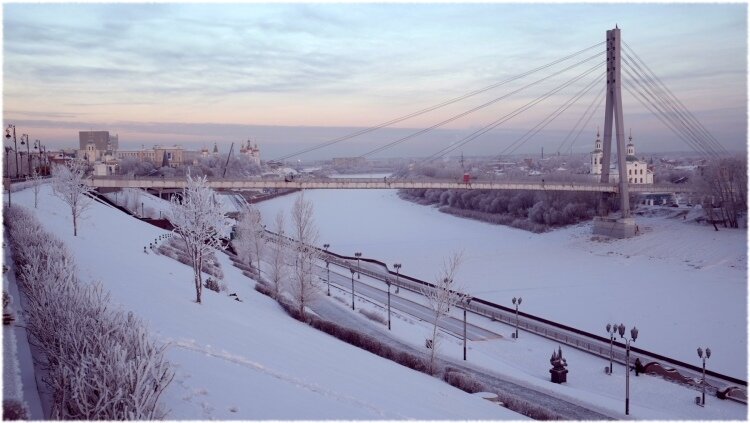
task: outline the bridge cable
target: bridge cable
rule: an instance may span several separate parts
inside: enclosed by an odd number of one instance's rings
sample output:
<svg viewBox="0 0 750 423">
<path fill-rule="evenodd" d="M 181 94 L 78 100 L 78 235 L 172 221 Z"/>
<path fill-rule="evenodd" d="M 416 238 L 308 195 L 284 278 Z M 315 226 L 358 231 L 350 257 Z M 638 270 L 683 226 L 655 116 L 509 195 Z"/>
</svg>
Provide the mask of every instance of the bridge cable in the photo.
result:
<svg viewBox="0 0 750 423">
<path fill-rule="evenodd" d="M 604 94 L 604 88 L 598 97 L 598 101 L 597 106 L 592 109 L 591 112 L 583 125 L 581 125 L 576 135 L 570 143 L 568 148 L 572 151 L 573 146 L 574 146 L 581 134 L 584 129 L 599 109 L 601 107 L 602 103 L 606 97 Z M 606 90 L 606 84 L 605 87 Z"/>
<path fill-rule="evenodd" d="M 582 131 L 578 131 L 576 137 L 571 140 L 571 136 L 578 130 L 579 126 L 588 115 L 588 117 L 582 126 L 579 127 L 583 128 L 586 126 L 598 107 L 594 108 L 595 104 L 599 105 L 602 101 L 600 99 L 604 93 L 607 85 L 605 83 L 597 94 L 581 116 L 562 141 L 555 152 L 559 154 L 563 149 L 564 146 L 567 151 L 568 147 L 567 146 L 569 140 L 571 149 L 573 145 Z"/>
<path fill-rule="evenodd" d="M 606 72 L 599 77 L 595 78 L 586 86 L 571 98 L 564 103 L 539 123 L 528 131 L 521 137 L 509 145 L 504 151 L 497 155 L 498 158 L 505 154 L 512 155 L 517 149 L 523 145 L 574 104 L 597 84 L 603 82 Z M 506 153 L 507 149 L 513 147 L 510 151 Z M 515 147 L 512 146 L 516 143 Z"/>
<path fill-rule="evenodd" d="M 602 54 L 600 52 L 552 74 L 528 84 L 520 88 L 505 94 L 490 101 L 482 104 L 471 109 L 437 123 L 427 128 L 418 131 L 364 153 L 359 157 L 365 157 L 382 151 L 397 145 L 408 140 L 451 122 L 467 115 L 496 103 L 528 88 L 560 74 L 598 57 Z"/>
<path fill-rule="evenodd" d="M 689 141 L 683 138 L 684 136 L 669 121 L 662 117 L 661 113 L 655 110 L 653 105 L 649 106 L 649 102 L 646 96 L 634 87 L 630 88 L 632 84 L 628 82 L 622 86 L 648 110 L 679 138 L 686 142 L 693 150 L 701 154 L 706 155 L 706 152 L 691 140 Z"/>
<path fill-rule="evenodd" d="M 685 142 L 694 150 L 704 155 L 710 155 L 698 144 L 694 141 L 684 136 L 675 125 L 674 123 L 670 121 L 660 109 L 648 99 L 648 97 L 639 90 L 634 87 L 631 89 L 632 82 L 628 81 L 623 85 L 628 92 L 656 117 L 679 138 Z"/>
<path fill-rule="evenodd" d="M 464 138 L 456 144 L 450 145 L 427 157 L 419 162 L 430 162 L 438 158 L 442 157 L 468 143 L 527 110 L 537 104 L 589 74 L 606 62 L 602 61 L 558 87 L 549 91 L 541 96 L 507 114 L 484 127 L 476 131 Z"/>
<path fill-rule="evenodd" d="M 568 55 L 533 69 L 499 82 L 440 103 L 379 124 L 371 127 L 360 130 L 319 144 L 315 146 L 310 147 L 279 157 L 274 161 L 280 161 L 332 145 L 374 131 L 435 110 L 493 89 L 550 67 L 579 55 L 594 48 L 601 46 L 605 42 L 601 42 Z"/>
<path fill-rule="evenodd" d="M 691 138 L 705 149 L 716 155 L 714 147 L 703 137 L 698 134 L 698 130 L 687 122 L 677 109 L 673 102 L 668 99 L 661 96 L 653 84 L 636 69 L 633 66 L 627 58 L 623 58 L 624 63 L 629 67 L 625 69 L 627 75 L 633 79 L 635 83 L 642 87 L 645 93 L 652 97 L 655 102 L 661 105 L 666 117 L 677 127 L 681 129 L 687 137 Z M 639 77 L 637 78 L 628 72 L 628 69 L 632 71 Z"/>
<path fill-rule="evenodd" d="M 703 150 L 709 155 L 718 155 L 713 148 L 695 134 L 694 129 L 688 126 L 681 120 L 673 114 L 670 114 L 668 108 L 670 106 L 663 101 L 659 101 L 660 99 L 657 95 L 653 93 L 651 88 L 639 79 L 634 77 L 629 71 L 628 68 L 624 68 L 626 75 L 632 79 L 632 82 L 643 89 L 639 93 L 644 96 L 654 109 L 661 113 L 663 118 L 667 120 L 682 134 L 681 139 L 686 142 L 690 141 L 694 145 Z M 651 99 L 646 98 L 645 95 L 651 96 Z"/>
<path fill-rule="evenodd" d="M 646 70 L 658 83 L 663 89 L 683 110 L 686 115 L 700 128 L 702 133 L 703 133 L 719 147 L 725 154 L 727 151 L 721 144 L 703 125 L 697 118 L 664 83 L 648 66 L 632 48 L 628 44 L 623 41 L 629 53 L 632 53 L 636 60 L 636 66 L 640 62 Z"/>
<path fill-rule="evenodd" d="M 628 67 L 624 68 L 626 75 L 632 79 L 632 83 L 641 88 L 640 94 L 646 98 L 657 112 L 662 114 L 662 117 L 670 122 L 682 135 L 681 137 L 685 142 L 690 141 L 710 155 L 715 153 L 712 147 L 710 146 L 696 134 L 695 129 L 686 124 L 684 120 L 680 119 L 676 114 L 668 101 L 656 93 L 652 85 L 644 81 L 645 79 L 642 75 L 627 62 L 625 62 Z M 631 69 L 638 77 L 636 78 L 630 73 Z"/>
</svg>

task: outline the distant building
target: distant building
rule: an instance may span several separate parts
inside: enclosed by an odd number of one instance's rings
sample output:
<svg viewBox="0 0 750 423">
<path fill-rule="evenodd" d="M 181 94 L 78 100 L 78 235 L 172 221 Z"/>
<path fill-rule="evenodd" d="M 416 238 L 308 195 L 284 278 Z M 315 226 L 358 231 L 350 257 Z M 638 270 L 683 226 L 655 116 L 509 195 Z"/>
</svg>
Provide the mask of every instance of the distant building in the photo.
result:
<svg viewBox="0 0 750 423">
<path fill-rule="evenodd" d="M 79 131 L 79 150 L 83 150 L 86 149 L 89 143 L 93 143 L 96 150 L 103 151 L 109 150 L 116 151 L 119 146 L 119 138 L 117 134 L 113 135 L 110 135 L 109 131 Z"/>
<path fill-rule="evenodd" d="M 141 150 L 119 151 L 116 154 L 116 159 L 121 160 L 128 158 L 135 158 L 142 161 L 145 160 L 151 161 L 156 167 L 178 167 L 182 165 L 184 161 L 184 151 L 182 147 L 178 145 L 170 146 L 157 146 L 149 149 L 143 148 Z"/>
<path fill-rule="evenodd" d="M 260 167 L 260 151 L 257 144 L 251 145 L 249 140 L 247 140 L 247 145 L 240 148 L 240 153 L 247 157 L 256 164 Z"/>
<path fill-rule="evenodd" d="M 119 139 L 118 135 L 112 135 L 107 131 L 79 131 L 79 148 L 76 153 L 77 158 L 84 160 L 91 164 L 102 161 L 111 160 L 114 156 L 119 146 Z"/>
<path fill-rule="evenodd" d="M 647 161 L 638 160 L 635 154 L 635 148 L 630 134 L 627 146 L 626 167 L 628 178 L 628 182 L 634 184 L 653 184 L 653 171 L 649 169 Z M 597 137 L 595 141 L 595 148 L 591 155 L 591 174 L 598 180 L 602 172 L 603 152 L 600 138 L 600 134 L 597 130 Z M 613 162 L 610 166 L 610 178 L 614 181 L 619 181 L 619 172 Z"/>
<path fill-rule="evenodd" d="M 367 161 L 365 157 L 340 157 L 338 158 L 333 158 L 332 161 L 333 167 L 340 168 L 354 168 L 366 166 Z"/>
</svg>

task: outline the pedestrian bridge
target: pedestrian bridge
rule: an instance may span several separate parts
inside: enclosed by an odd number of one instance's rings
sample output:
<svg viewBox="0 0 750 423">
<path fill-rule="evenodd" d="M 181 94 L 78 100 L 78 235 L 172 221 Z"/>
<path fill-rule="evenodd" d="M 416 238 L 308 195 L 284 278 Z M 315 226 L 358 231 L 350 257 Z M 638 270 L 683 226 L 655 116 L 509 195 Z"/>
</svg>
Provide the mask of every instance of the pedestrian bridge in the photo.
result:
<svg viewBox="0 0 750 423">
<path fill-rule="evenodd" d="M 305 178 L 289 180 L 279 179 L 223 178 L 208 178 L 208 185 L 214 189 L 236 190 L 251 189 L 448 189 L 471 190 L 519 190 L 552 191 L 603 192 L 617 193 L 619 189 L 618 184 L 612 183 L 546 181 L 541 180 L 527 181 L 476 181 L 467 183 L 455 180 L 415 180 L 380 178 L 327 179 L 313 179 Z M 179 189 L 184 188 L 187 182 L 185 178 L 140 177 L 121 176 L 93 176 L 87 179 L 87 184 L 94 188 L 122 188 Z M 691 192 L 695 189 L 683 184 L 665 184 L 651 185 L 629 184 L 629 191 L 636 193 Z"/>
</svg>

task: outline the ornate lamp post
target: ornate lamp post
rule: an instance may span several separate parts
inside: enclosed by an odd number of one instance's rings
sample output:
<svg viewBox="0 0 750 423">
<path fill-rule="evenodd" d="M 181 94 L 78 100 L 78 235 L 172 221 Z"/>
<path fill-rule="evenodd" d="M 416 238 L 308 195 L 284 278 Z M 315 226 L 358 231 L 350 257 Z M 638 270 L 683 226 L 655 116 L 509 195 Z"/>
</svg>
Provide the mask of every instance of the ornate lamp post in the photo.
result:
<svg viewBox="0 0 750 423">
<path fill-rule="evenodd" d="M 355 256 L 357 259 L 358 264 L 357 269 L 357 279 L 360 279 L 361 274 L 360 270 L 360 259 L 362 255 L 362 253 L 360 252 L 355 252 Z"/>
<path fill-rule="evenodd" d="M 35 153 L 37 156 L 37 164 L 40 168 L 42 166 L 41 162 L 41 158 L 42 148 L 41 141 L 37 138 L 34 143 L 34 147 Z"/>
<path fill-rule="evenodd" d="M 354 277 L 355 271 L 354 269 L 350 269 L 351 273 L 351 280 L 352 286 L 351 285 L 352 294 L 352 310 L 355 310 L 355 303 L 354 284 Z"/>
<path fill-rule="evenodd" d="M 701 406 L 705 406 L 706 384 L 705 378 L 706 372 L 706 360 L 710 358 L 711 354 L 711 350 L 707 347 L 705 350 L 705 356 L 703 350 L 699 347 L 697 351 L 699 358 L 702 358 L 703 365 L 701 386 L 702 384 L 702 397 Z"/>
<path fill-rule="evenodd" d="M 18 177 L 19 173 L 18 154 L 16 134 L 15 125 L 10 125 L 10 123 L 6 129 L 6 134 L 5 136 L 7 140 L 10 140 L 11 138 L 10 132 L 12 127 L 13 133 L 12 137 L 14 144 L 15 160 L 16 168 L 16 172 L 15 176 Z"/>
<path fill-rule="evenodd" d="M 516 317 L 516 324 L 515 339 L 518 339 L 519 333 L 518 329 L 519 327 L 519 317 L 518 310 L 519 312 L 519 307 L 522 301 L 522 299 L 520 296 L 517 300 L 514 296 L 511 302 L 515 305 Z"/>
<path fill-rule="evenodd" d="M 326 253 L 325 258 L 327 273 L 327 296 L 330 296 L 330 270 L 329 265 L 330 263 L 328 257 L 328 249 L 331 245 L 327 243 L 323 245 L 325 253 Z"/>
<path fill-rule="evenodd" d="M 396 274 L 396 289 L 395 293 L 399 293 L 399 274 L 400 268 L 403 266 L 399 263 L 397 263 L 392 266 L 396 269 L 397 276 Z"/>
<path fill-rule="evenodd" d="M 21 139 L 21 146 L 26 145 L 27 149 L 27 161 L 28 165 L 26 174 L 24 175 L 29 175 L 31 172 L 31 165 L 30 148 L 29 143 L 30 145 L 28 134 L 22 134 Z"/>
<path fill-rule="evenodd" d="M 617 329 L 620 337 L 624 339 L 626 344 L 626 364 L 625 368 L 626 374 L 626 391 L 625 410 L 625 414 L 629 416 L 629 378 L 630 370 L 629 359 L 630 343 L 635 341 L 638 334 L 638 330 L 635 326 L 630 330 L 631 340 L 624 336 L 626 328 L 624 324 L 620 324 Z"/>
<path fill-rule="evenodd" d="M 463 360 L 466 361 L 467 359 L 467 308 L 470 303 L 472 299 L 469 295 L 463 295 L 462 302 L 464 303 L 463 312 L 463 324 L 464 322 L 463 329 Z"/>
<path fill-rule="evenodd" d="M 610 337 L 610 363 L 609 370 L 608 374 L 612 375 L 613 369 L 613 341 L 615 340 L 618 329 L 618 324 L 609 324 L 609 322 L 606 326 L 606 330 Z"/>
</svg>

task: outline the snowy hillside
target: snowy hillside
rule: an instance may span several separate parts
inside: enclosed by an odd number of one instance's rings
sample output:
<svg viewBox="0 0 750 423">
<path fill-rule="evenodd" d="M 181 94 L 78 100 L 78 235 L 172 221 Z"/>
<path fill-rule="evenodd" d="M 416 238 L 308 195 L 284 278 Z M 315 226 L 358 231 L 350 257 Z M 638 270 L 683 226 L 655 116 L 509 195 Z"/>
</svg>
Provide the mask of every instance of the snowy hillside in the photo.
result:
<svg viewBox="0 0 750 423">
<path fill-rule="evenodd" d="M 271 300 L 253 290 L 253 283 L 231 266 L 227 256 L 219 255 L 229 293 L 236 292 L 242 303 L 225 294 L 204 290 L 204 304 L 194 303 L 191 268 L 166 257 L 143 253 L 143 247 L 165 232 L 99 203 L 94 204 L 79 226 L 79 237 L 73 237 L 68 211 L 58 199 L 50 195 L 49 185 L 42 189 L 37 216 L 47 229 L 62 239 L 75 254 L 80 275 L 83 280 L 100 280 L 111 293 L 114 301 L 144 319 L 157 339 L 170 344 L 167 355 L 177 374 L 162 398 L 170 419 L 499 419 L 518 419 L 523 417 L 476 396 L 469 395 L 442 382 L 338 341 L 290 318 Z M 26 190 L 13 195 L 13 202 L 33 209 L 33 192 Z"/>
</svg>

